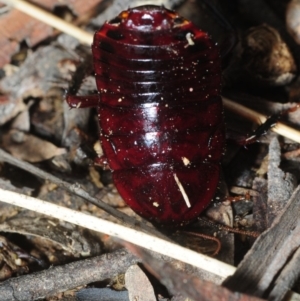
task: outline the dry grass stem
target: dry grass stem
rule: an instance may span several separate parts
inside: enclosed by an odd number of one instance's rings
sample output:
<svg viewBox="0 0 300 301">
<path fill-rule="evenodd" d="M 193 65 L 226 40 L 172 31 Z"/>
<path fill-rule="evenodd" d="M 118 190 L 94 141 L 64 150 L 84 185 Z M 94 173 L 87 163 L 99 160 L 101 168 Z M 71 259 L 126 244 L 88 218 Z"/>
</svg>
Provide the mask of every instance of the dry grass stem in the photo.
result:
<svg viewBox="0 0 300 301">
<path fill-rule="evenodd" d="M 68 22 L 67 22 L 56 16 L 42 9 L 37 6 L 25 1 L 21 0 L 1 0 L 1 2 L 13 7 L 33 17 L 34 18 L 51 26 L 62 32 L 66 33 L 78 39 L 83 44 L 91 45 L 93 40 L 93 35 Z"/>
<path fill-rule="evenodd" d="M 225 278 L 231 275 L 235 272 L 235 267 L 229 265 L 220 261 L 198 253 L 175 244 L 130 228 L 120 225 L 83 213 L 79 212 L 38 199 L 14 192 L 6 190 L 0 188 L 0 200 L 4 202 L 24 208 L 62 220 L 99 232 L 110 235 L 159 253 L 192 265 L 224 278 Z"/>
</svg>

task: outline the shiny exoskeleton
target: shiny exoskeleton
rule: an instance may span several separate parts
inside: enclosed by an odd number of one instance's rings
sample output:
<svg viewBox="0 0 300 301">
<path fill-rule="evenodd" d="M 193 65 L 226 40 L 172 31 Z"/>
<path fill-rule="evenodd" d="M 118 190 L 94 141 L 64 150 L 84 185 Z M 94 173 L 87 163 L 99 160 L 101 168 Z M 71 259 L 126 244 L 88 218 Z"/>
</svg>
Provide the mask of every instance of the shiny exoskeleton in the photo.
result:
<svg viewBox="0 0 300 301">
<path fill-rule="evenodd" d="M 220 163 L 225 140 L 222 103 L 220 95 L 221 79 L 221 66 L 219 50 L 208 34 L 180 16 L 175 12 L 162 7 L 148 5 L 134 8 L 121 12 L 119 16 L 103 25 L 95 34 L 92 48 L 98 95 L 84 97 L 68 96 L 67 101 L 71 107 L 97 107 L 101 131 L 100 140 L 104 154 L 113 173 L 113 178 L 116 188 L 129 206 L 140 215 L 153 222 L 170 226 L 181 226 L 193 221 L 210 203 L 215 193 L 219 181 Z"/>
</svg>

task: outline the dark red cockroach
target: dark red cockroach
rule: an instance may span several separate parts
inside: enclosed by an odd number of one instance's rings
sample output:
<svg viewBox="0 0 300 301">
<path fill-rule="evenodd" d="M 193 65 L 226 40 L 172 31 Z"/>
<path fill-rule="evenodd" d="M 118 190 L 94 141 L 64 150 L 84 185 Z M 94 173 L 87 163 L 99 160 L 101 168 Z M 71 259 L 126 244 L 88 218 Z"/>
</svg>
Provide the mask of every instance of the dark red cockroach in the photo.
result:
<svg viewBox="0 0 300 301">
<path fill-rule="evenodd" d="M 67 96 L 67 101 L 71 107 L 97 107 L 100 126 L 100 141 L 106 158 L 113 175 L 113 181 L 120 194 L 131 208 L 140 215 L 153 222 L 170 226 L 182 226 L 196 219 L 211 201 L 218 186 L 220 170 L 220 162 L 224 148 L 225 139 L 222 102 L 220 95 L 221 81 L 221 63 L 219 50 L 208 34 L 174 12 L 163 7 L 149 5 L 129 9 L 120 13 L 116 18 L 104 24 L 102 28 L 95 33 L 92 48 L 97 86 L 100 94 L 91 96 Z"/>
</svg>

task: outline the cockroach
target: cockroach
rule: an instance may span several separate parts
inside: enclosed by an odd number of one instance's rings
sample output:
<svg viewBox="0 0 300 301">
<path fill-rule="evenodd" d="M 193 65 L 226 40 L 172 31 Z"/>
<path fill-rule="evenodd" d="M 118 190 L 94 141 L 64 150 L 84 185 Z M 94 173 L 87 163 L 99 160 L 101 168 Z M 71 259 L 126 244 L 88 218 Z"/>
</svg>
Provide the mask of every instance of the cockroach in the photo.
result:
<svg viewBox="0 0 300 301">
<path fill-rule="evenodd" d="M 215 44 L 208 34 L 173 11 L 160 6 L 146 5 L 128 9 L 120 13 L 117 17 L 106 23 L 95 33 L 92 48 L 94 68 L 98 94 L 89 96 L 67 96 L 67 101 L 71 108 L 97 107 L 100 127 L 100 140 L 105 158 L 111 170 L 115 186 L 127 204 L 141 216 L 155 223 L 172 227 L 182 226 L 194 221 L 210 203 L 217 189 L 221 167 L 220 160 L 224 151 L 225 137 L 222 100 L 220 96 L 221 84 L 221 63 L 219 47 Z"/>
</svg>

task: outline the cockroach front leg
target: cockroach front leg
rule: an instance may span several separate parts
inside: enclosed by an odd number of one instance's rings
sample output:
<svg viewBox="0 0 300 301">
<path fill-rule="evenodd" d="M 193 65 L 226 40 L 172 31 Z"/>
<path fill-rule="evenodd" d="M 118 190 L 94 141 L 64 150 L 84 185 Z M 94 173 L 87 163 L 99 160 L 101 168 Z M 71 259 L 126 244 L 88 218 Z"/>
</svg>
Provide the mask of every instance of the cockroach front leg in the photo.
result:
<svg viewBox="0 0 300 301">
<path fill-rule="evenodd" d="M 96 95 L 80 96 L 67 94 L 66 97 L 66 101 L 70 107 L 71 108 L 90 108 L 94 107 L 95 109 L 98 105 L 99 101 L 99 95 L 95 94 Z"/>
<path fill-rule="evenodd" d="M 95 94 L 96 95 L 80 96 L 68 94 L 66 96 L 66 101 L 68 104 L 70 108 L 97 108 L 99 103 L 99 95 Z M 101 167 L 106 170 L 106 169 L 110 169 L 106 156 L 102 155 L 103 156 L 97 156 L 94 160 L 94 164 Z"/>
</svg>

